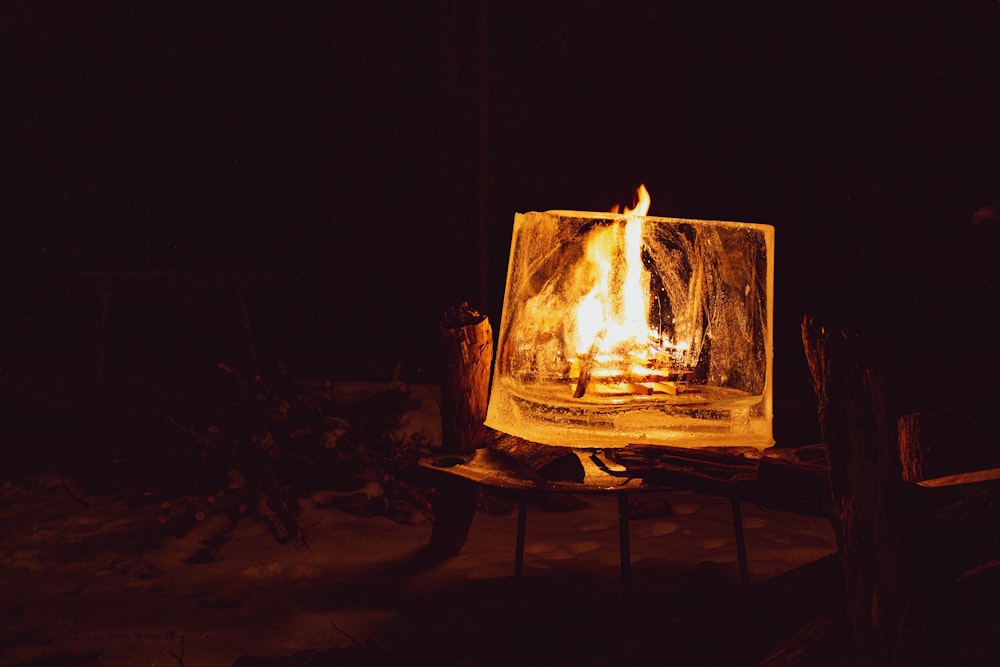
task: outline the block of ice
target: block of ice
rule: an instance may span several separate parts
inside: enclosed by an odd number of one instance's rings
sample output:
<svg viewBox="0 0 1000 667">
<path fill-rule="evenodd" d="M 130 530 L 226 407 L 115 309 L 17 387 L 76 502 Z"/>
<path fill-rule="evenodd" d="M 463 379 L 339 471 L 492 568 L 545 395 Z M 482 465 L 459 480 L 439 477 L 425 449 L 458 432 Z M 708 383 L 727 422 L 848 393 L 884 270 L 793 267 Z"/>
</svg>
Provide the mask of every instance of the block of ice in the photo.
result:
<svg viewBox="0 0 1000 667">
<path fill-rule="evenodd" d="M 638 443 L 680 446 L 751 446 L 763 449 L 773 444 L 771 426 L 772 330 L 774 229 L 767 225 L 603 213 L 548 211 L 515 215 L 503 310 L 486 425 L 535 442 L 576 447 L 612 447 Z"/>
</svg>

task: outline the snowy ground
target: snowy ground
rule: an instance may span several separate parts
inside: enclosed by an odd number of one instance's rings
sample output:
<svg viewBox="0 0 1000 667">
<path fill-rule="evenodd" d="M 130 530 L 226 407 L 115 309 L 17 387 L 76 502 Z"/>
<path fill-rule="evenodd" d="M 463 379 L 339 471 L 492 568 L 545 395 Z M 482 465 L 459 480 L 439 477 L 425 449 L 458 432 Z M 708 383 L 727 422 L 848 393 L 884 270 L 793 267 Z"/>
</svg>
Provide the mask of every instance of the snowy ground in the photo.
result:
<svg viewBox="0 0 1000 667">
<path fill-rule="evenodd" d="M 275 540 L 265 517 L 224 511 L 225 497 L 196 507 L 205 517 L 180 538 L 170 533 L 176 506 L 165 509 L 152 498 L 147 505 L 125 496 L 92 494 L 72 477 L 38 474 L 0 486 L 0 665 L 226 666 L 252 655 L 278 657 L 362 645 L 371 664 L 456 665 L 505 665 L 612 664 L 630 640 L 627 629 L 643 628 L 642 642 L 661 632 L 666 645 L 683 643 L 690 622 L 716 626 L 720 637 L 741 614 L 725 603 L 738 595 L 735 542 L 728 500 L 678 491 L 667 494 L 672 511 L 632 522 L 633 599 L 624 607 L 620 598 L 617 508 L 613 497 L 586 496 L 583 507 L 562 513 L 532 506 L 528 516 L 524 583 L 518 608 L 514 608 L 511 583 L 516 524 L 513 512 L 479 512 L 463 551 L 454 558 L 432 562 L 421 555 L 432 525 L 419 511 L 408 524 L 328 508 L 330 491 L 318 491 L 302 501 L 299 519 L 306 540 L 282 544 Z M 828 521 L 744 506 L 744 521 L 751 576 L 755 584 L 823 557 L 836 548 Z M 435 405 L 429 399 L 404 422 L 410 429 L 433 428 Z"/>
</svg>

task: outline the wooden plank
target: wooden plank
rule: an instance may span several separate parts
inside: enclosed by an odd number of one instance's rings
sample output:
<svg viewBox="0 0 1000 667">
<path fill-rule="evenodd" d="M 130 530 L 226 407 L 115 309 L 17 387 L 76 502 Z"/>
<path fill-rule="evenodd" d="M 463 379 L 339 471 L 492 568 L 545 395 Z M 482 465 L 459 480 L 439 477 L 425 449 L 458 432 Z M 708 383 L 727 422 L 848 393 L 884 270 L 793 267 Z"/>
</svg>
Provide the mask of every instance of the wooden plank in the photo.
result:
<svg viewBox="0 0 1000 667">
<path fill-rule="evenodd" d="M 991 482 L 1000 480 L 1000 468 L 990 468 L 990 469 L 974 471 L 939 477 L 918 482 L 919 486 L 927 488 L 953 487 Z"/>
</svg>

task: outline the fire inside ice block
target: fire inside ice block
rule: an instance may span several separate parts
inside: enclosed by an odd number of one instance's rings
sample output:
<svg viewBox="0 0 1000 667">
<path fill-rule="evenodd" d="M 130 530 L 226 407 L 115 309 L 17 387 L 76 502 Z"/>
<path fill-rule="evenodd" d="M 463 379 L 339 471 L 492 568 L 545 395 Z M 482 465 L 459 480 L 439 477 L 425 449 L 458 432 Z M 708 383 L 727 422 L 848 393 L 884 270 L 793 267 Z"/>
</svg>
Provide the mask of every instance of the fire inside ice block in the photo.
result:
<svg viewBox="0 0 1000 667">
<path fill-rule="evenodd" d="M 773 226 L 756 224 L 678 219 L 630 214 L 552 211 L 516 214 L 494 373 L 486 425 L 538 443 L 583 448 L 606 448 L 640 443 L 688 447 L 747 446 L 763 449 L 772 445 L 772 390 Z"/>
</svg>

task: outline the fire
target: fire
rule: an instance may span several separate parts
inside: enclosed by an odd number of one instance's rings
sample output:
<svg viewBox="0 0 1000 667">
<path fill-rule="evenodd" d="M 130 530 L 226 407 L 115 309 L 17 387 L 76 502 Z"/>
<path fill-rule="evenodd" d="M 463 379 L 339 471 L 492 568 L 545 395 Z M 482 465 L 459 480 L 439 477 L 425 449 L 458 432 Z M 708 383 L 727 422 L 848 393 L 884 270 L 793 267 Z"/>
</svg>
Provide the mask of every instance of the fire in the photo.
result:
<svg viewBox="0 0 1000 667">
<path fill-rule="evenodd" d="M 570 329 L 577 358 L 571 360 L 570 378 L 576 380 L 575 398 L 582 397 L 591 381 L 600 381 L 604 393 L 678 393 L 676 385 L 662 385 L 689 377 L 663 366 L 670 358 L 658 329 L 650 326 L 650 273 L 643 264 L 643 225 L 650 206 L 651 198 L 645 186 L 639 185 L 635 206 L 624 211 L 625 220 L 595 229 L 589 237 L 576 279 L 580 285 L 593 285 L 578 302 Z"/>
<path fill-rule="evenodd" d="M 650 206 L 651 198 L 645 185 L 641 184 L 637 189 L 636 202 L 633 209 L 626 208 L 622 212 L 618 204 L 613 205 L 609 212 L 615 213 L 632 214 L 639 216 L 644 216 L 648 215 L 648 211 Z"/>
</svg>

